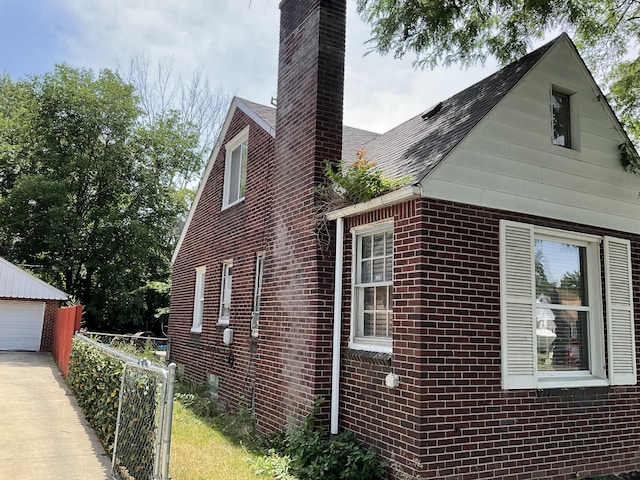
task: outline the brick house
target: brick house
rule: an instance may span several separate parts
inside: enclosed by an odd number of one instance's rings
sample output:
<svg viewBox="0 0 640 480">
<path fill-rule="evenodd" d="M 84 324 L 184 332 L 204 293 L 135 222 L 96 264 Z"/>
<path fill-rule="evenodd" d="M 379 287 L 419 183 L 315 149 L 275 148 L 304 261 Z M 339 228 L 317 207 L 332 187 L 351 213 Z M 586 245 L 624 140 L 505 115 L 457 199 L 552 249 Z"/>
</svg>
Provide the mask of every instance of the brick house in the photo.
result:
<svg viewBox="0 0 640 480">
<path fill-rule="evenodd" d="M 327 399 L 322 415 L 333 432 L 349 429 L 391 463 L 390 478 L 485 479 L 565 479 L 640 469 L 640 394 L 637 384 L 637 317 L 640 256 L 638 180 L 621 167 L 619 145 L 630 142 L 568 36 L 564 35 L 383 135 L 342 126 L 345 2 L 321 0 L 282 1 L 277 109 L 234 98 L 175 252 L 169 328 L 172 359 L 181 364 L 188 379 L 211 382 L 223 403 L 252 407 L 259 430 L 272 432 L 300 419 L 317 395 Z M 412 177 L 408 186 L 367 202 L 328 212 L 329 236 L 318 226 L 315 187 L 324 182 L 324 161 L 352 160 L 360 144 L 387 175 Z"/>
</svg>

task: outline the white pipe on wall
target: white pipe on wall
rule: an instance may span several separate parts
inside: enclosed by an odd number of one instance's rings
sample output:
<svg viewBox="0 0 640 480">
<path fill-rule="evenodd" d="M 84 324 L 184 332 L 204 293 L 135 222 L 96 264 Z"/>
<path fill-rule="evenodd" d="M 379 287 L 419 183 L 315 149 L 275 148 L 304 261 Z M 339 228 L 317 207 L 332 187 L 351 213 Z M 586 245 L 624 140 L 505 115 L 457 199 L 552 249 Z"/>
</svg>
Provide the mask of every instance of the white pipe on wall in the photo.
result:
<svg viewBox="0 0 640 480">
<path fill-rule="evenodd" d="M 344 220 L 341 216 L 336 219 L 336 245 L 335 268 L 334 303 L 333 347 L 332 362 L 332 378 L 330 430 L 331 434 L 338 434 L 339 405 L 340 373 L 340 355 L 341 335 L 342 295 L 343 249 Z"/>
</svg>

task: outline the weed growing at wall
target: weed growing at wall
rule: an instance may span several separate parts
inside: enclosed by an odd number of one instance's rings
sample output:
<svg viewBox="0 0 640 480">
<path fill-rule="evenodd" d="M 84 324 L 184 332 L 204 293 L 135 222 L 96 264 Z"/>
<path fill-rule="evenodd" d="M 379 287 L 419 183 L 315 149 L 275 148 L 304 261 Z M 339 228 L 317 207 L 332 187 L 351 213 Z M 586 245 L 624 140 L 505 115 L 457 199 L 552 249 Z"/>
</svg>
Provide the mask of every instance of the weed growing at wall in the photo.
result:
<svg viewBox="0 0 640 480">
<path fill-rule="evenodd" d="M 344 432 L 331 437 L 324 428 L 316 424 L 315 418 L 319 410 L 320 400 L 316 400 L 313 408 L 300 427 L 267 438 L 268 455 L 266 459 L 271 465 L 271 472 L 276 478 L 284 480 L 373 480 L 382 478 L 388 466 L 378 461 L 374 451 L 363 446 L 351 432 Z M 262 462 L 259 466 L 263 471 L 268 471 Z"/>
<path fill-rule="evenodd" d="M 253 415 L 249 409 L 241 408 L 231 411 L 210 397 L 204 386 L 200 386 L 185 382 L 179 382 L 176 386 L 176 392 L 174 396 L 184 407 L 190 410 L 207 424 L 217 430 L 233 443 L 240 445 L 250 450 L 258 450 L 257 436 L 255 430 Z"/>
<path fill-rule="evenodd" d="M 402 187 L 408 183 L 411 177 L 405 177 L 398 179 L 387 177 L 373 161 L 365 158 L 366 152 L 362 147 L 358 152 L 356 161 L 346 166 L 342 160 L 337 166 L 327 163 L 325 167 L 325 174 L 330 181 L 329 187 L 349 204 L 362 203 Z"/>
</svg>

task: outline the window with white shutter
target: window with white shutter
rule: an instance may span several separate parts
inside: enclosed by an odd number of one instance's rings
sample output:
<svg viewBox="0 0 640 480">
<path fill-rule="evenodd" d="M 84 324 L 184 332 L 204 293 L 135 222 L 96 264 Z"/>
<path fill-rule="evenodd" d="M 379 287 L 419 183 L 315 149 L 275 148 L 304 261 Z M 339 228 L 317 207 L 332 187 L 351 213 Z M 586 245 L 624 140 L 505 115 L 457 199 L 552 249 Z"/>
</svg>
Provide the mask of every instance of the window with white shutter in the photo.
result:
<svg viewBox="0 0 640 480">
<path fill-rule="evenodd" d="M 609 376 L 612 384 L 633 385 L 637 383 L 635 336 L 633 313 L 633 295 L 631 277 L 631 262 L 630 241 L 609 237 L 604 237 L 605 276 L 608 287 L 606 290 L 608 346 L 609 368 Z"/>
<path fill-rule="evenodd" d="M 503 389 L 586 387 L 619 384 L 635 384 L 636 380 L 630 257 L 630 244 L 627 240 L 582 234 L 509 221 L 500 221 L 502 376 Z M 601 251 L 605 264 L 603 279 L 600 262 Z M 605 293 L 606 316 L 602 307 L 603 289 Z M 607 321 L 606 338 L 604 326 L 605 317 Z"/>
</svg>

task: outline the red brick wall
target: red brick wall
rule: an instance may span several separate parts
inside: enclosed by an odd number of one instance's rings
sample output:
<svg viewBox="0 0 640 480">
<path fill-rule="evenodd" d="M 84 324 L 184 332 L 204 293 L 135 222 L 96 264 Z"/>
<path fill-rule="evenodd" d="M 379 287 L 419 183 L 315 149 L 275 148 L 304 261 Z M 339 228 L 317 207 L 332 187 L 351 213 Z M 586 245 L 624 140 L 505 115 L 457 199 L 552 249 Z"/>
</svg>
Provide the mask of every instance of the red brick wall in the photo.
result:
<svg viewBox="0 0 640 480">
<path fill-rule="evenodd" d="M 44 317 L 43 330 L 40 348 L 40 352 L 52 352 L 55 322 L 56 314 L 60 304 L 60 302 L 56 300 L 47 300 L 45 308 Z"/>
<path fill-rule="evenodd" d="M 445 479 L 566 479 L 640 469 L 640 393 L 637 387 L 586 388 L 559 390 L 503 391 L 500 383 L 499 222 L 501 218 L 596 235 L 607 234 L 631 239 L 636 297 L 640 295 L 640 242 L 631 235 L 580 225 L 447 202 L 422 200 L 347 220 L 345 231 L 345 280 L 343 348 L 347 346 L 349 327 L 351 252 L 350 227 L 393 216 L 395 245 L 393 355 L 389 365 L 379 365 L 346 354 L 342 361 L 341 428 L 355 431 L 360 438 L 377 447 L 393 466 L 393 478 L 415 477 Z M 391 370 L 400 376 L 400 387 L 392 390 L 384 386 L 384 376 Z M 640 301 L 635 301 L 636 332 L 640 329 Z"/>
<path fill-rule="evenodd" d="M 169 333 L 172 340 L 171 353 L 172 359 L 185 364 L 187 378 L 202 381 L 208 372 L 220 377 L 220 398 L 233 407 L 243 399 L 255 404 L 258 429 L 265 431 L 275 430 L 296 422 L 308 411 L 316 394 L 328 398 L 330 393 L 333 277 L 333 258 L 321 249 L 317 238 L 314 187 L 324 181 L 324 161 L 338 161 L 341 155 L 346 1 L 303 0 L 281 2 L 281 30 L 276 143 L 254 124 L 250 131 L 245 201 L 220 213 L 223 184 L 224 151 L 219 154 L 174 264 Z M 230 348 L 222 344 L 222 328 L 216 326 L 220 297 L 221 261 L 233 258 L 233 284 L 230 327 L 235 328 L 235 343 Z M 255 270 L 255 252 L 265 250 L 265 257 L 259 341 L 249 342 L 249 331 Z M 201 334 L 191 334 L 196 267 L 206 265 L 204 320 Z M 224 141 L 228 141 L 251 120 L 239 112 L 234 118 Z M 328 418 L 326 407 L 322 414 Z"/>
<path fill-rule="evenodd" d="M 238 108 L 231 122 L 222 146 L 249 125 L 247 181 L 244 201 L 221 212 L 224 180 L 225 148 L 220 149 L 173 267 L 169 334 L 171 338 L 171 359 L 185 365 L 185 376 L 192 381 L 203 382 L 209 372 L 220 378 L 221 399 L 232 407 L 238 406 L 242 397 L 248 402 L 252 399 L 253 378 L 246 374 L 253 367 L 248 363 L 255 360 L 249 353 L 250 321 L 252 307 L 256 252 L 267 249 L 266 227 L 269 221 L 269 211 L 274 139 Z M 223 326 L 217 326 L 219 310 L 222 261 L 233 259 L 233 287 L 229 327 L 235 329 L 234 342 L 230 347 L 222 343 Z M 195 280 L 195 267 L 207 265 L 205 281 L 205 299 L 201 334 L 191 334 Z"/>
<path fill-rule="evenodd" d="M 273 215 L 270 221 L 270 247 L 265 265 L 263 325 L 258 350 L 256 403 L 260 413 L 256 419 L 260 430 L 273 430 L 298 421 L 308 411 L 316 394 L 328 398 L 330 389 L 333 257 L 323 255 L 316 234 L 314 187 L 324 181 L 324 161 L 338 161 L 341 155 L 346 1 L 310 0 L 289 0 L 281 3 L 281 16 L 278 85 L 277 131 L 273 180 Z"/>
</svg>

